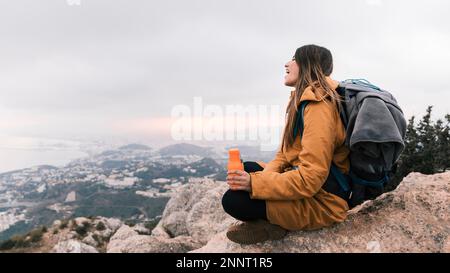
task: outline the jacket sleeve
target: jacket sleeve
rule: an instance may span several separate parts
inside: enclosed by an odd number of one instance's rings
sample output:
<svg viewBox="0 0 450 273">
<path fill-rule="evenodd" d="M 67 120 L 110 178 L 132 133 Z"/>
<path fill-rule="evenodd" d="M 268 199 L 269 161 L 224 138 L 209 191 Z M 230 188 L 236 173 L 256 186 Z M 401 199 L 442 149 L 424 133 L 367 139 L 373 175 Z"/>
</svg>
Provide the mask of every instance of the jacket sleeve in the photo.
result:
<svg viewBox="0 0 450 273">
<path fill-rule="evenodd" d="M 264 168 L 263 172 L 276 172 L 281 173 L 287 166 L 288 168 L 289 163 L 282 151 L 279 149 L 275 156 L 275 157 L 272 161 L 268 162 Z"/>
<path fill-rule="evenodd" d="M 336 145 L 336 124 L 335 107 L 329 102 L 325 103 L 326 102 L 310 102 L 305 109 L 304 116 L 304 129 L 303 136 L 301 140 L 301 149 L 298 156 L 299 160 L 298 170 L 293 170 L 282 173 L 270 171 L 265 171 L 251 173 L 251 185 L 252 189 L 251 194 L 251 199 L 276 200 L 297 200 L 303 198 L 310 198 L 316 194 L 324 184 L 329 172 L 332 159 Z"/>
</svg>

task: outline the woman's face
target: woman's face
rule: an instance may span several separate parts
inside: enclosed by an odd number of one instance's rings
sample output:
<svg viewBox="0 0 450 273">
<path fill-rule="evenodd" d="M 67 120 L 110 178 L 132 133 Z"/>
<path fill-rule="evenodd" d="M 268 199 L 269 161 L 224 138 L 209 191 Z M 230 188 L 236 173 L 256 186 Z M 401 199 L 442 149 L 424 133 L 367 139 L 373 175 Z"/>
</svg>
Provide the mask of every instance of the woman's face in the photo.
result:
<svg viewBox="0 0 450 273">
<path fill-rule="evenodd" d="M 285 64 L 286 72 L 285 78 L 285 83 L 284 83 L 286 86 L 295 87 L 296 83 L 297 83 L 299 71 L 299 67 L 295 60 L 294 56 L 290 61 Z"/>
</svg>

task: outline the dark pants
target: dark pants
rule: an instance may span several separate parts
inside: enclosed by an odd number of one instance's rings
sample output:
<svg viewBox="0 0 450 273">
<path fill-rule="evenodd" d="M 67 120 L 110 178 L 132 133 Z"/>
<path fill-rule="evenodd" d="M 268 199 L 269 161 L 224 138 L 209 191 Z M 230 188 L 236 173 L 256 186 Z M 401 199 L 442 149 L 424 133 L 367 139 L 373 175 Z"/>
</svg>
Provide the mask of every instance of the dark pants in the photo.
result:
<svg viewBox="0 0 450 273">
<path fill-rule="evenodd" d="M 266 211 L 266 203 L 264 200 L 252 199 L 251 200 L 249 192 L 240 190 L 232 190 L 228 189 L 225 193 L 222 198 L 222 204 L 224 211 L 233 217 L 241 221 L 250 221 L 254 220 L 263 219 L 267 220 Z M 251 172 L 262 171 L 263 169 L 258 163 L 249 161 L 244 163 L 244 170 L 249 173 Z"/>
</svg>

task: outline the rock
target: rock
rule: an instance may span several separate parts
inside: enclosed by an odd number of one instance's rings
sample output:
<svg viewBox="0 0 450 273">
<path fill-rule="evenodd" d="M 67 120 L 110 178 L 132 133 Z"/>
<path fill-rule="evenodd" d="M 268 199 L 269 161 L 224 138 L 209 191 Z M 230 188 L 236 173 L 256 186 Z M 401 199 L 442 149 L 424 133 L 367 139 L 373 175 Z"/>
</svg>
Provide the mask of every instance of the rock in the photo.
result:
<svg viewBox="0 0 450 273">
<path fill-rule="evenodd" d="M 95 247 L 98 247 L 98 243 L 94 238 L 92 234 L 89 234 L 89 235 L 85 237 L 82 241 L 82 243 Z"/>
<path fill-rule="evenodd" d="M 118 241 L 122 241 L 127 239 L 128 238 L 138 235 L 139 234 L 130 227 L 126 225 L 122 225 L 117 231 L 110 239 L 110 242 L 115 240 Z"/>
<path fill-rule="evenodd" d="M 102 238 L 107 239 L 111 237 L 122 225 L 123 224 L 121 220 L 114 218 L 97 217 L 93 220 L 92 225 L 93 229 L 93 233 Z M 97 226 L 101 221 L 104 225 L 105 230 L 96 230 Z"/>
<path fill-rule="evenodd" d="M 66 236 L 68 240 L 69 239 L 73 239 L 78 238 L 78 234 L 74 231 L 69 231 L 71 232 L 68 232 Z"/>
<path fill-rule="evenodd" d="M 226 183 L 222 182 L 216 182 L 207 179 L 200 181 L 192 182 L 181 187 L 175 192 L 167 204 L 160 221 L 156 228 L 157 230 L 153 233 L 167 233 L 170 237 L 183 236 L 191 236 L 196 240 L 200 242 L 205 243 L 216 233 L 225 229 L 233 222 L 233 218 L 226 214 L 223 210 L 221 204 L 221 197 L 227 189 Z"/>
<path fill-rule="evenodd" d="M 119 229 L 122 225 L 122 221 L 118 219 L 114 218 L 105 218 L 103 217 L 99 219 L 104 223 L 106 227 L 110 229 L 114 232 Z"/>
<path fill-rule="evenodd" d="M 203 246 L 188 236 L 181 236 L 174 238 L 167 238 L 155 236 L 140 235 L 130 227 L 123 225 L 111 238 L 107 248 L 107 253 L 183 253 Z"/>
<path fill-rule="evenodd" d="M 125 225 L 118 219 L 99 217 L 93 220 L 81 217 L 75 219 L 76 225 L 82 225 L 86 221 L 91 223 L 92 228 L 82 242 L 76 240 L 77 234 L 73 231 L 62 237 L 52 252 L 73 253 L 98 253 L 93 235 L 98 235 L 103 242 L 107 242 L 106 251 L 113 253 L 139 253 L 162 252 L 168 253 L 201 252 L 369 252 L 373 253 L 386 252 L 450 252 L 450 172 L 432 175 L 412 173 L 406 177 L 396 190 L 385 194 L 372 201 L 368 201 L 350 211 L 348 219 L 344 222 L 331 227 L 313 231 L 304 231 L 290 232 L 283 240 L 271 241 L 253 245 L 239 245 L 228 240 L 225 235 L 225 231 L 234 220 L 223 211 L 221 204 L 221 198 L 227 187 L 226 183 L 207 180 L 192 182 L 177 189 L 169 201 L 158 225 L 151 231 L 151 235 L 141 235 L 150 232 L 142 224 L 131 227 Z M 94 228 L 101 220 L 105 225 L 105 230 L 99 231 Z"/>
<path fill-rule="evenodd" d="M 158 225 L 151 231 L 152 236 L 138 234 L 146 232 L 138 225 L 132 228 L 124 225 L 111 237 L 107 247 L 107 252 L 185 252 L 202 247 L 215 234 L 226 229 L 233 219 L 224 212 L 221 206 L 221 198 L 227 187 L 225 183 L 206 180 L 190 183 L 179 188 L 167 204 L 162 217 Z"/>
<path fill-rule="evenodd" d="M 205 244 L 215 234 L 226 229 L 234 220 L 224 212 L 221 206 L 221 197 L 227 188 L 226 184 L 222 182 L 216 182 L 207 179 L 200 181 L 192 182 L 179 188 L 167 204 L 160 221 L 156 227 L 151 231 L 151 236 L 145 235 L 138 235 L 145 232 L 139 225 L 132 228 L 123 225 L 111 238 L 107 248 L 107 252 L 186 252 L 200 247 Z"/>
<path fill-rule="evenodd" d="M 195 240 L 205 244 L 216 234 L 221 231 L 226 230 L 235 220 L 223 211 L 223 208 L 221 204 L 221 200 L 224 193 L 228 188 L 227 183 L 220 182 L 218 186 L 207 191 L 206 193 L 202 194 L 202 198 L 192 206 L 192 209 L 188 212 L 186 220 L 186 227 L 189 235 Z"/>
<path fill-rule="evenodd" d="M 133 230 L 137 232 L 138 234 L 143 235 L 150 235 L 151 232 L 143 225 L 145 224 L 140 223 L 133 226 Z"/>
<path fill-rule="evenodd" d="M 447 236 L 447 237 L 443 245 L 443 251 L 441 252 L 446 253 L 450 253 L 450 236 Z"/>
<path fill-rule="evenodd" d="M 425 175 L 418 173 L 411 173 L 405 178 L 396 190 L 384 194 L 372 201 L 367 201 L 349 212 L 348 220 L 330 227 L 314 231 L 304 231 L 290 232 L 284 239 L 277 241 L 270 241 L 253 245 L 239 245 L 228 240 L 225 235 L 225 231 L 218 233 L 203 247 L 191 252 L 334 252 L 449 252 L 450 230 L 450 172 L 431 175 Z"/>
<path fill-rule="evenodd" d="M 128 238 L 122 241 L 115 240 L 111 240 L 107 248 L 107 253 L 184 253 L 202 246 L 201 244 L 195 241 L 189 236 L 179 236 L 175 238 L 166 238 L 153 236 L 141 235 L 137 235 Z"/>
<path fill-rule="evenodd" d="M 153 236 L 157 236 L 166 238 L 170 238 L 170 236 L 164 229 L 161 225 L 157 225 L 151 232 L 152 237 Z"/>
<path fill-rule="evenodd" d="M 57 253 L 98 253 L 97 249 L 91 246 L 75 240 L 66 240 L 68 241 L 63 241 L 59 242 L 53 247 L 52 252 Z"/>
<path fill-rule="evenodd" d="M 75 224 L 78 226 L 82 226 L 84 222 L 89 222 L 89 223 L 92 221 L 88 218 L 82 217 L 78 217 L 74 219 Z"/>
<path fill-rule="evenodd" d="M 100 231 L 96 230 L 92 233 L 102 238 L 107 239 L 111 237 L 114 233 L 112 230 L 108 229 L 104 230 Z"/>
<path fill-rule="evenodd" d="M 60 220 L 55 220 L 52 225 L 54 227 L 58 227 L 58 229 L 61 224 L 63 222 Z"/>
<path fill-rule="evenodd" d="M 173 211 L 173 212 L 162 218 L 161 222 L 162 220 L 161 226 L 165 228 L 165 229 L 171 237 L 179 236 L 184 235 L 188 235 L 188 233 L 186 224 L 187 212 L 185 211 Z"/>
</svg>

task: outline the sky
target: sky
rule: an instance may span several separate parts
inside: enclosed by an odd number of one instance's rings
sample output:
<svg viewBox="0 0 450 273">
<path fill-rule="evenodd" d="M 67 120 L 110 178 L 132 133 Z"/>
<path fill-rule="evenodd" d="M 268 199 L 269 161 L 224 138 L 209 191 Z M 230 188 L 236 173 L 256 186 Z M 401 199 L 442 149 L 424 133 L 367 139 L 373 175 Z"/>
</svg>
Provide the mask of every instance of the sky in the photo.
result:
<svg viewBox="0 0 450 273">
<path fill-rule="evenodd" d="M 186 1 L 100 0 L 0 0 L 0 136 L 76 139 L 128 138 L 153 143 L 173 140 L 171 129 L 174 121 L 173 110 L 178 104 L 193 107 L 195 97 L 200 98 L 204 105 L 277 105 L 281 108 L 280 117 L 285 109 L 291 88 L 283 85 L 284 65 L 293 55 L 296 48 L 306 44 L 317 44 L 330 48 L 334 58 L 333 79 L 364 78 L 394 94 L 407 117 L 423 115 L 428 104 L 434 106 L 434 117 L 441 117 L 450 112 L 450 52 L 450 2 L 434 0 L 421 1 L 349 0 L 336 1 L 328 0 L 303 1 L 297 0 L 192 0 Z M 282 126 L 283 118 L 271 125 Z"/>
</svg>

